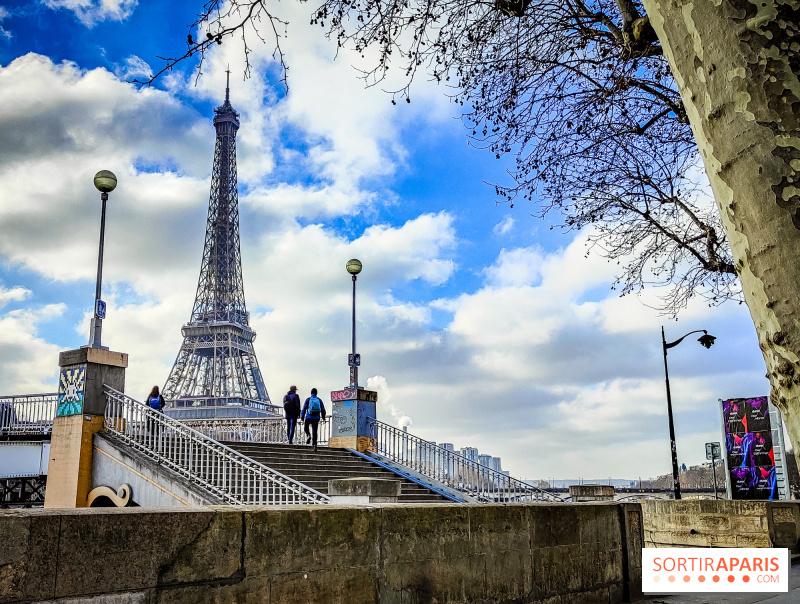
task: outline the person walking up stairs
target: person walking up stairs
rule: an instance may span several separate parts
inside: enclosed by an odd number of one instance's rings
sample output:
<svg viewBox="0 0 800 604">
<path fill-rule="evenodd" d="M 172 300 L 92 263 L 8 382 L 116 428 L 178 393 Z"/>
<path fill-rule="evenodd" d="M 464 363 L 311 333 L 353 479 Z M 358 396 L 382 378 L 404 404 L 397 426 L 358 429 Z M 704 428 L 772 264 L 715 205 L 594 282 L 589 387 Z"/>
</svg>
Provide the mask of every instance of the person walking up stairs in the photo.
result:
<svg viewBox="0 0 800 604">
<path fill-rule="evenodd" d="M 326 411 L 323 402 L 317 395 L 317 388 L 311 388 L 311 396 L 306 399 L 302 410 L 301 417 L 304 421 L 304 431 L 307 437 L 306 444 L 313 443 L 314 452 L 317 450 L 317 444 L 318 426 L 320 419 L 324 420 L 326 416 Z"/>
</svg>

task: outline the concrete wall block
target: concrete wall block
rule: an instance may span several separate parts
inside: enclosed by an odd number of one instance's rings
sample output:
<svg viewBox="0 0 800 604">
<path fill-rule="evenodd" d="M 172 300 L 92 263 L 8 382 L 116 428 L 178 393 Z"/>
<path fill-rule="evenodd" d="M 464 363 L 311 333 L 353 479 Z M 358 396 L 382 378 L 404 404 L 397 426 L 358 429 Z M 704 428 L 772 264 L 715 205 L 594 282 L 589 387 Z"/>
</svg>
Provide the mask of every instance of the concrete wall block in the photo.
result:
<svg viewBox="0 0 800 604">
<path fill-rule="evenodd" d="M 684 526 L 690 527 L 700 531 L 726 532 L 734 528 L 734 522 L 741 519 L 733 518 L 729 516 L 720 514 L 702 514 L 695 517 L 686 517 L 688 521 Z M 752 526 L 752 518 L 743 518 L 742 527 Z"/>
<path fill-rule="evenodd" d="M 469 555 L 480 555 L 486 553 L 500 551 L 520 551 L 529 552 L 531 545 L 530 522 L 528 511 L 528 507 L 523 504 L 511 504 L 491 508 L 479 506 L 469 508 Z"/>
<path fill-rule="evenodd" d="M 58 538 L 60 518 L 51 514 L 38 512 L 17 512 L 8 510 L 0 516 L 0 603 L 31 600 L 42 600 L 53 597 L 55 593 L 55 573 L 57 564 Z"/>
<path fill-rule="evenodd" d="M 734 516 L 729 519 L 730 530 L 734 533 L 767 533 L 762 525 L 761 518 L 749 516 Z"/>
<path fill-rule="evenodd" d="M 379 582 L 380 604 L 425 604 L 434 602 L 449 603 L 468 603 L 484 601 L 486 594 L 486 583 L 484 557 L 454 557 L 392 562 L 383 565 Z"/>
<path fill-rule="evenodd" d="M 381 509 L 381 546 L 382 559 L 386 564 L 433 559 L 455 559 L 469 555 L 470 507 L 455 504 L 453 505 L 411 505 L 386 507 Z"/>
<path fill-rule="evenodd" d="M 228 578 L 238 567 L 240 556 L 239 548 L 231 547 L 231 541 L 241 540 L 240 531 L 241 524 L 232 526 L 222 522 L 216 531 L 213 527 L 216 515 L 214 511 L 188 511 L 181 509 L 170 510 L 168 527 L 164 525 L 165 516 L 163 511 L 153 512 L 125 509 L 105 511 L 101 514 L 88 510 L 62 511 L 55 596 L 60 597 L 119 591 L 130 591 L 159 586 L 164 579 L 168 582 L 194 577 L 201 577 L 208 581 Z M 208 555 L 213 547 L 218 552 L 216 556 Z M 190 561 L 194 568 L 186 568 Z M 191 560 L 196 551 L 197 560 Z M 234 531 L 229 536 L 225 531 Z"/>
<path fill-rule="evenodd" d="M 773 547 L 773 545 L 767 534 L 752 534 L 748 535 L 735 535 L 735 547 L 758 548 L 768 548 Z"/>
<path fill-rule="evenodd" d="M 344 567 L 316 571 L 288 573 L 276 575 L 270 578 L 269 593 L 269 600 L 259 600 L 271 604 L 296 604 L 300 602 L 310 604 L 376 604 L 378 600 L 378 582 L 375 566 L 354 568 Z"/>
<path fill-rule="evenodd" d="M 560 545 L 577 545 L 580 541 L 580 529 L 578 511 L 582 506 L 577 505 L 566 508 L 561 504 L 539 504 L 529 506 L 531 538 L 531 542 L 537 547 L 554 547 Z M 594 506 L 584 506 L 589 509 Z"/>
<path fill-rule="evenodd" d="M 531 551 L 501 551 L 487 550 L 484 557 L 485 577 L 485 591 L 487 596 L 491 601 L 500 602 L 510 602 L 523 601 L 531 592 L 533 571 Z"/>
<path fill-rule="evenodd" d="M 238 581 L 221 582 L 216 584 L 199 583 L 195 584 L 183 584 L 152 589 L 147 591 L 147 599 L 141 604 L 219 604 L 226 603 L 247 604 L 270 604 L 270 581 L 268 577 L 247 577 Z M 71 600 L 62 604 L 72 604 Z"/>
<path fill-rule="evenodd" d="M 245 512 L 245 536 L 244 540 L 245 574 L 259 576 L 290 572 L 304 572 L 338 568 L 345 566 L 358 567 L 377 564 L 379 552 L 380 509 L 352 507 L 304 505 L 298 506 L 251 508 Z"/>
</svg>

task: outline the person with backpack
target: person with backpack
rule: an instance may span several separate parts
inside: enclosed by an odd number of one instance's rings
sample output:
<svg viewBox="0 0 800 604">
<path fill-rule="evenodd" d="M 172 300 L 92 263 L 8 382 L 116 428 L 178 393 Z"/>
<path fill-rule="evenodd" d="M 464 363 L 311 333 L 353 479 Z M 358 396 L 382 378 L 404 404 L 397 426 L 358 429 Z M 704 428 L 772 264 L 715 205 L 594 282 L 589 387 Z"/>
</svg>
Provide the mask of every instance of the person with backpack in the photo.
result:
<svg viewBox="0 0 800 604">
<path fill-rule="evenodd" d="M 304 422 L 304 431 L 307 437 L 306 444 L 313 443 L 314 452 L 317 450 L 317 444 L 318 426 L 320 418 L 324 420 L 326 416 L 326 411 L 321 399 L 317 395 L 317 388 L 312 388 L 310 397 L 306 399 L 301 415 Z"/>
<path fill-rule="evenodd" d="M 165 406 L 165 402 L 162 395 L 160 395 L 158 386 L 156 384 L 152 389 L 147 399 L 147 405 L 152 409 L 158 412 L 162 413 Z M 158 435 L 158 427 L 156 422 L 152 420 L 148 413 L 147 422 L 147 429 L 148 433 Z"/>
<path fill-rule="evenodd" d="M 297 422 L 301 415 L 301 406 L 300 399 L 296 392 L 297 387 L 292 385 L 283 399 L 283 403 L 287 425 L 287 436 L 289 444 L 293 444 L 293 440 L 295 433 Z"/>
</svg>

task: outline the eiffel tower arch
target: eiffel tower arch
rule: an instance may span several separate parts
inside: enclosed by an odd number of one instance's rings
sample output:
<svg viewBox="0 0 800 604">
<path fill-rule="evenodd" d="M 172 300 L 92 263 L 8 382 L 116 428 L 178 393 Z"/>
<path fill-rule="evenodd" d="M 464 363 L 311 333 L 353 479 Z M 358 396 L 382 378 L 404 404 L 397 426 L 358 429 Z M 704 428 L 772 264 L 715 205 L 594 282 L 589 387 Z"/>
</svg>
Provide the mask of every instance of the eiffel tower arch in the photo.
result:
<svg viewBox="0 0 800 604">
<path fill-rule="evenodd" d="M 162 392 L 167 404 L 167 414 L 178 419 L 217 417 L 247 417 L 271 415 L 272 407 L 253 347 L 256 334 L 249 326 L 249 314 L 246 310 L 241 263 L 236 156 L 236 134 L 240 125 L 237 113 L 230 103 L 228 82 L 224 104 L 213 111 L 216 140 L 206 232 L 200 274 L 190 321 L 182 327 L 183 343 Z"/>
</svg>

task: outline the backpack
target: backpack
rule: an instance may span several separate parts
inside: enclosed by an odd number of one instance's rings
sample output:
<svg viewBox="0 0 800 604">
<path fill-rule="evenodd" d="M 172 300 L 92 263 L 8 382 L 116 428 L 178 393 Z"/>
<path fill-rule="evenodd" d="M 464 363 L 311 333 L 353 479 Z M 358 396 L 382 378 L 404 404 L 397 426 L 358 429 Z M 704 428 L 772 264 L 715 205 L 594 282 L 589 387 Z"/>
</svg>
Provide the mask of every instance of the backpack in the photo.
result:
<svg viewBox="0 0 800 604">
<path fill-rule="evenodd" d="M 148 403 L 151 408 L 157 410 L 161 410 L 162 406 L 161 402 L 161 398 L 160 396 L 158 397 L 149 397 L 148 399 Z"/>
<path fill-rule="evenodd" d="M 309 399 L 309 407 L 308 411 L 309 415 L 319 415 L 321 411 L 321 400 L 316 396 L 311 396 Z"/>
</svg>

